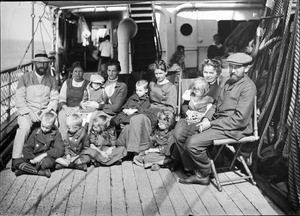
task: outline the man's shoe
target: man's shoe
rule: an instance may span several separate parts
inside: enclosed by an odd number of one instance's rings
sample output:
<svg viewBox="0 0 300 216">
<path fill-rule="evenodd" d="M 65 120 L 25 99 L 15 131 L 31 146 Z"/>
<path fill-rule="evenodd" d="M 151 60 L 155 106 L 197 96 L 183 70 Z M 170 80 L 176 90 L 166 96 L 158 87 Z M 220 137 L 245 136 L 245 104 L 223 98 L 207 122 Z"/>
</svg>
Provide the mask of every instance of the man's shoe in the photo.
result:
<svg viewBox="0 0 300 216">
<path fill-rule="evenodd" d="M 196 175 L 192 175 L 186 178 L 181 178 L 179 179 L 179 183 L 186 184 L 192 184 L 209 185 L 210 183 L 210 179 L 209 175 L 205 177 L 201 177 L 195 174 Z"/>
</svg>

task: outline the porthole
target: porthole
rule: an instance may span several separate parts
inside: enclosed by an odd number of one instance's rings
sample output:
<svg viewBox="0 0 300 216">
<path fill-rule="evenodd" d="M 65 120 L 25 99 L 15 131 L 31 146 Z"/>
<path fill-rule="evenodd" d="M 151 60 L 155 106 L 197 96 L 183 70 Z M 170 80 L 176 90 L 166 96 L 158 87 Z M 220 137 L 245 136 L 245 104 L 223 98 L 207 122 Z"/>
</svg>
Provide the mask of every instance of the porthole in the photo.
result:
<svg viewBox="0 0 300 216">
<path fill-rule="evenodd" d="M 185 36 L 187 36 L 191 35 L 191 34 L 193 30 L 192 26 L 190 24 L 186 23 L 182 25 L 180 29 L 181 34 Z"/>
</svg>

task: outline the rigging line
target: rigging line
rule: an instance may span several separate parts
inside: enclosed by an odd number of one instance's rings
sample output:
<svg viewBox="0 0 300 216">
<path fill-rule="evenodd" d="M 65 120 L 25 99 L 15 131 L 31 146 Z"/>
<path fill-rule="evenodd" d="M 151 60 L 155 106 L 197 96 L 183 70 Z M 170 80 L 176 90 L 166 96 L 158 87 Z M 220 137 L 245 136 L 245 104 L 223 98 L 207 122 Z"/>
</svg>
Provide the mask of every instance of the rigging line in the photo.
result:
<svg viewBox="0 0 300 216">
<path fill-rule="evenodd" d="M 22 58 L 17 69 L 17 70 L 21 68 L 22 63 L 26 55 L 27 54 L 30 47 L 33 41 L 33 37 L 32 37 L 28 45 Z M 46 6 L 45 4 L 44 9 L 42 16 L 40 16 L 39 21 L 40 23 L 40 21 L 43 17 L 46 11 L 46 8 L 47 4 Z M 34 33 L 34 37 L 36 33 L 39 25 L 37 25 L 35 30 Z"/>
<path fill-rule="evenodd" d="M 43 35 L 42 31 L 41 22 L 39 22 L 40 27 L 40 31 L 41 35 L 42 43 L 44 50 L 46 50 L 45 47 Z"/>
<path fill-rule="evenodd" d="M 52 39 L 45 26 L 43 22 L 41 22 L 44 28 L 50 39 Z"/>
</svg>

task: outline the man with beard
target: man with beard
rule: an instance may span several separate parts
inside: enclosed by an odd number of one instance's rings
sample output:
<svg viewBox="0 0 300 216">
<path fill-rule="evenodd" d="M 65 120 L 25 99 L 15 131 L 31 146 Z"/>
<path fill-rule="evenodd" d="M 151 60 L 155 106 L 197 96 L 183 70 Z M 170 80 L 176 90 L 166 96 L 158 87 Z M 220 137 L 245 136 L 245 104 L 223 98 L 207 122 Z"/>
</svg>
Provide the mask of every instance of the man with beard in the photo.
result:
<svg viewBox="0 0 300 216">
<path fill-rule="evenodd" d="M 44 113 L 52 112 L 56 112 L 57 108 L 59 94 L 58 89 L 57 83 L 54 77 L 52 77 L 50 73 L 47 73 L 49 65 L 50 60 L 44 50 L 36 51 L 35 57 L 32 61 L 34 65 L 34 70 L 29 72 L 22 75 L 18 82 L 15 97 L 15 103 L 17 108 L 18 118 L 17 120 L 19 128 L 17 130 L 13 146 L 12 161 L 12 171 L 15 171 L 15 169 L 18 164 L 18 159 L 22 157 L 22 152 L 24 144 L 31 130 L 32 125 L 36 123 L 40 123 L 41 117 Z"/>
<path fill-rule="evenodd" d="M 256 91 L 256 87 L 252 80 L 246 75 L 252 61 L 252 57 L 243 53 L 235 53 L 226 58 L 229 65 L 230 78 L 225 84 L 221 91 L 214 108 L 205 115 L 201 123 L 175 127 L 174 132 L 176 143 L 172 154 L 175 160 L 182 160 L 185 171 L 190 171 L 190 176 L 179 179 L 179 182 L 185 184 L 195 184 L 208 185 L 210 181 L 209 175 L 211 171 L 211 167 L 210 160 L 207 155 L 207 148 L 212 145 L 212 140 L 231 138 L 238 140 L 245 136 L 249 135 L 253 132 L 252 117 L 253 108 Z"/>
</svg>

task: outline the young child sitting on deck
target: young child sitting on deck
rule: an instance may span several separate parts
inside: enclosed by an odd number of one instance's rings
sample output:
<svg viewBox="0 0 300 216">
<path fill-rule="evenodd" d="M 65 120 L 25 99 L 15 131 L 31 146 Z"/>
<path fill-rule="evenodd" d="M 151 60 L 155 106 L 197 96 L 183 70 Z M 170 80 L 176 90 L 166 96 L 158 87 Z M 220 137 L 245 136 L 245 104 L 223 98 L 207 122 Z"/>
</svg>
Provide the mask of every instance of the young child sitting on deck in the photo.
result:
<svg viewBox="0 0 300 216">
<path fill-rule="evenodd" d="M 83 118 L 83 125 L 85 125 L 85 123 L 89 122 L 92 112 L 96 111 L 97 109 L 90 106 L 90 101 L 95 101 L 99 103 L 99 104 L 103 103 L 104 104 L 107 99 L 107 96 L 103 87 L 104 82 L 105 82 L 104 78 L 100 75 L 96 74 L 92 74 L 90 78 L 90 83 L 85 90 L 83 96 L 82 101 L 80 104 L 82 108 L 79 112 Z"/>
<path fill-rule="evenodd" d="M 136 82 L 136 93 L 131 96 L 123 106 L 121 109 L 122 112 L 121 112 L 111 119 L 111 125 L 115 126 L 118 128 L 123 124 L 129 124 L 130 122 L 130 118 L 135 114 L 142 113 L 142 112 L 150 107 L 150 102 L 148 94 L 148 81 L 144 80 L 140 80 Z"/>
<path fill-rule="evenodd" d="M 42 176 L 51 177 L 51 173 L 50 169 L 53 169 L 55 166 L 55 159 L 64 156 L 64 146 L 62 138 L 60 133 L 57 127 L 55 126 L 56 114 L 52 113 L 45 113 L 41 118 L 41 126 L 33 131 L 26 142 L 23 149 L 23 154 L 24 156 L 16 161 L 16 165 L 17 169 L 15 172 L 16 176 L 24 174 L 30 174 Z"/>
<path fill-rule="evenodd" d="M 160 167 L 166 167 L 171 168 L 172 160 L 170 153 L 170 148 L 174 142 L 173 132 L 171 129 L 174 125 L 175 120 L 172 112 L 165 110 L 157 114 L 158 120 L 157 128 L 154 131 L 151 136 L 152 142 L 152 146 L 147 150 L 134 157 L 134 162 L 138 165 L 148 169 L 150 166 L 152 171 L 156 171 L 160 169 Z"/>
<path fill-rule="evenodd" d="M 110 120 L 108 116 L 104 115 L 99 115 L 93 119 L 91 132 L 87 136 L 86 143 L 89 147 L 82 152 L 83 162 L 90 162 L 91 160 L 95 167 L 102 165 L 122 164 L 122 158 L 126 156 L 127 152 L 125 146 L 116 146 L 116 141 L 117 137 L 115 127 L 110 126 Z"/>
<path fill-rule="evenodd" d="M 200 122 L 202 118 L 212 105 L 213 101 L 212 97 L 206 95 L 209 90 L 209 84 L 203 79 L 205 78 L 200 77 L 195 80 L 190 86 L 188 90 L 184 93 L 182 97 L 184 100 L 182 107 L 182 111 L 183 115 L 186 119 L 189 124 L 194 123 Z"/>
<path fill-rule="evenodd" d="M 87 164 L 83 163 L 82 162 L 80 156 L 81 153 L 84 148 L 89 147 L 84 145 L 86 137 L 86 133 L 85 129 L 82 125 L 83 120 L 82 119 L 78 114 L 71 114 L 73 115 L 67 117 L 66 122 L 66 124 L 68 129 L 67 134 L 67 138 L 64 142 L 65 146 L 65 153 L 64 157 L 57 158 L 56 161 L 58 163 L 55 168 L 57 169 L 65 167 L 75 169 L 84 170 L 82 171 L 87 171 Z"/>
</svg>

